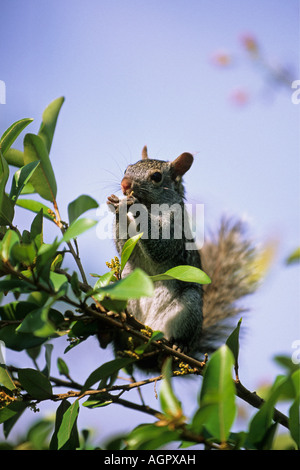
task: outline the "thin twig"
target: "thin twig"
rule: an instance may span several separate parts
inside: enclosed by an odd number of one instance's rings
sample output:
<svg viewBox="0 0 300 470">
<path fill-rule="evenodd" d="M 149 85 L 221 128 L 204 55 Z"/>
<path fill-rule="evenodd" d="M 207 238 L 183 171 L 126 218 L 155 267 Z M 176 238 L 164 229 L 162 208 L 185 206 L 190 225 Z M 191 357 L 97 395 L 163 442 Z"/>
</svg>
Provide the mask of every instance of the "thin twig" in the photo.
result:
<svg viewBox="0 0 300 470">
<path fill-rule="evenodd" d="M 247 389 L 242 384 L 239 380 L 238 382 L 235 382 L 237 395 L 239 397 L 245 401 L 252 406 L 258 409 L 263 405 L 264 401 L 261 397 L 256 394 L 256 392 L 252 392 Z M 289 421 L 287 416 L 286 416 L 281 412 L 275 408 L 274 407 L 273 419 L 274 421 L 279 423 L 288 429 L 289 429 Z"/>
</svg>

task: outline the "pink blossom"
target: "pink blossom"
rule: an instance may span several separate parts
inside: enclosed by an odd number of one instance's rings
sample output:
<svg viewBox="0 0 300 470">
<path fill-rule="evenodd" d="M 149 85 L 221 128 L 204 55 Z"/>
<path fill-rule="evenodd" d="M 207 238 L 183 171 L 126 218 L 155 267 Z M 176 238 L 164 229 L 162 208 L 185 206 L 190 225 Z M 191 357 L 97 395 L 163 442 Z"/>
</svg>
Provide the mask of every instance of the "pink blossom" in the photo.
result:
<svg viewBox="0 0 300 470">
<path fill-rule="evenodd" d="M 246 50 L 252 53 L 257 53 L 258 51 L 258 43 L 255 37 L 251 34 L 244 34 L 241 36 L 241 40 L 242 44 Z"/>
<path fill-rule="evenodd" d="M 224 67 L 231 65 L 232 61 L 232 56 L 228 53 L 223 51 L 219 51 L 219 52 L 214 53 L 211 59 L 214 64 L 215 65 L 219 66 Z"/>
<path fill-rule="evenodd" d="M 230 99 L 233 104 L 240 106 L 244 106 L 244 105 L 248 104 L 250 97 L 249 93 L 245 90 L 240 88 L 232 91 L 232 92 L 230 95 Z"/>
</svg>

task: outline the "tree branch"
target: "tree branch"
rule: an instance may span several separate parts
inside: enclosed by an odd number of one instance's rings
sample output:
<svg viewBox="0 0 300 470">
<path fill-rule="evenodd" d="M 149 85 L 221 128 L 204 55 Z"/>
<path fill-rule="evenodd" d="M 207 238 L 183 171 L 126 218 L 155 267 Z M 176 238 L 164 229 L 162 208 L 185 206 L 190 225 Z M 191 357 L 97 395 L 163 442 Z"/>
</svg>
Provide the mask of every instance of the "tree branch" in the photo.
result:
<svg viewBox="0 0 300 470">
<path fill-rule="evenodd" d="M 235 383 L 237 396 L 239 397 L 252 406 L 259 409 L 263 404 L 264 400 L 254 392 L 252 392 L 247 389 L 242 385 L 240 381 L 236 382 Z M 273 420 L 279 423 L 288 429 L 289 429 L 289 421 L 287 416 L 286 416 L 281 412 L 275 408 L 274 409 Z"/>
</svg>

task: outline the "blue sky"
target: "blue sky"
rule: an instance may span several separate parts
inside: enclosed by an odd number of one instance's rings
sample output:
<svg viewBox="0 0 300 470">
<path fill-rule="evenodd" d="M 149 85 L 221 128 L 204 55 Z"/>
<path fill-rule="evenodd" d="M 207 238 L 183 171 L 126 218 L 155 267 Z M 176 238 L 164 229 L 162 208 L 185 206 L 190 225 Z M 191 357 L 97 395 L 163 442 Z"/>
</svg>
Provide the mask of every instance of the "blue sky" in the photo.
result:
<svg viewBox="0 0 300 470">
<path fill-rule="evenodd" d="M 299 243 L 299 106 L 291 103 L 292 90 L 285 87 L 272 87 L 266 73 L 252 64 L 241 44 L 241 35 L 249 33 L 256 38 L 265 56 L 272 63 L 290 68 L 292 79 L 299 79 L 299 1 L 266 0 L 262 1 L 156 0 L 139 1 L 135 0 L 50 0 L 1 0 L 2 25 L 0 30 L 1 60 L 0 79 L 6 83 L 6 105 L 0 105 L 0 126 L 2 132 L 13 122 L 24 117 L 35 118 L 27 132 L 37 132 L 43 110 L 55 98 L 63 95 L 66 99 L 60 115 L 51 152 L 51 157 L 58 183 L 58 201 L 62 215 L 66 216 L 67 203 L 81 194 L 90 194 L 100 203 L 105 201 L 107 195 L 118 190 L 120 179 L 126 166 L 139 159 L 142 147 L 147 143 L 150 157 L 171 160 L 186 150 L 195 154 L 195 163 L 186 178 L 187 201 L 204 203 L 206 226 L 216 226 L 223 212 L 248 219 L 251 233 L 260 243 L 275 238 L 278 242 L 278 251 L 272 271 L 258 294 L 247 302 L 252 309 L 245 322 L 247 326 L 241 350 L 241 370 L 243 383 L 253 389 L 263 380 L 272 380 L 278 371 L 271 358 L 278 353 L 292 354 L 292 341 L 300 338 L 299 311 L 299 266 L 285 267 L 284 260 Z M 98 240 L 92 232 L 82 238 L 80 245 L 87 272 L 104 272 L 106 260 L 116 254 L 112 242 Z M 95 343 L 78 351 L 79 358 L 85 358 L 92 348 L 92 356 L 79 362 L 78 374 L 85 374 L 87 361 L 91 371 L 110 353 L 98 350 Z M 233 65 L 222 70 L 212 63 L 211 58 L 217 51 L 224 51 L 233 57 Z M 242 87 L 249 95 L 249 104 L 236 107 L 229 99 L 231 91 Z M 113 430 L 113 418 L 103 410 L 100 419 L 109 419 Z M 18 138 L 17 146 L 22 149 L 22 138 Z M 86 418 L 87 422 L 92 419 L 91 413 Z"/>
</svg>

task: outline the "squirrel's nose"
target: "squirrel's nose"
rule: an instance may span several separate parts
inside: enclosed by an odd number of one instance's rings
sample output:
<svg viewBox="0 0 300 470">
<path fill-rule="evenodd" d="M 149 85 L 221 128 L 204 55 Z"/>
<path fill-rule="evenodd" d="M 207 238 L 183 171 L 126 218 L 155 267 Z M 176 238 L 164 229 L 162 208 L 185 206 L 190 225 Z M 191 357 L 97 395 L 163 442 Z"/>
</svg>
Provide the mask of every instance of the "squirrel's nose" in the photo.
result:
<svg viewBox="0 0 300 470">
<path fill-rule="evenodd" d="M 131 192 L 132 184 L 132 180 L 128 177 L 124 177 L 121 182 L 121 188 L 124 195 L 127 193 Z"/>
</svg>

